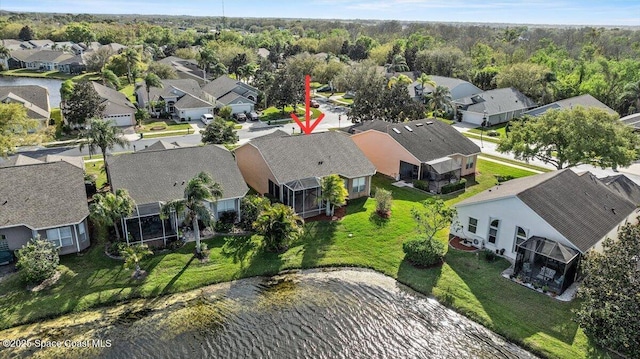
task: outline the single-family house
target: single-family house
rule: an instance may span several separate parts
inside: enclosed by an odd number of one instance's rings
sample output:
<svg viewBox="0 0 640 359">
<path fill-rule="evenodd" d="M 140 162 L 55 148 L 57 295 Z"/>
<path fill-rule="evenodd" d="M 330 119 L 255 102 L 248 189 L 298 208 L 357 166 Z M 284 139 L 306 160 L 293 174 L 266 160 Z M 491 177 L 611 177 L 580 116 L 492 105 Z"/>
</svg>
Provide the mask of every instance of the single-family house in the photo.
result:
<svg viewBox="0 0 640 359">
<path fill-rule="evenodd" d="M 19 103 L 23 105 L 27 111 L 27 117 L 31 119 L 38 120 L 41 127 L 47 126 L 50 116 L 51 109 L 49 101 L 49 93 L 47 88 L 37 85 L 22 85 L 18 86 L 0 86 L 0 102 L 5 103 Z"/>
<path fill-rule="evenodd" d="M 38 158 L 34 158 L 26 156 L 21 154 L 17 154 L 8 158 L 5 160 L 0 159 L 0 167 L 19 166 L 33 164 L 37 164 L 53 162 L 63 161 L 68 163 L 83 170 L 85 169 L 84 161 L 82 157 L 55 155 L 50 154 Z"/>
<path fill-rule="evenodd" d="M 486 126 L 494 125 L 506 122 L 514 118 L 520 117 L 526 111 L 536 106 L 535 102 L 514 88 L 502 88 L 487 91 L 474 95 L 458 99 L 454 101 L 463 122 L 470 123 L 479 126 L 486 120 Z"/>
<path fill-rule="evenodd" d="M 0 167 L 0 251 L 11 251 L 21 248 L 30 239 L 39 236 L 52 242 L 58 247 L 60 255 L 79 252 L 88 247 L 90 243 L 87 219 L 89 215 L 83 170 L 63 161 L 47 163 L 39 163 L 16 166 Z"/>
<path fill-rule="evenodd" d="M 211 145 L 153 150 L 153 145 L 145 150 L 107 158 L 113 190 L 126 189 L 136 204 L 134 213 L 121 221 L 127 243 L 147 243 L 156 245 L 163 244 L 177 239 L 177 230 L 183 226 L 184 214 L 173 215 L 166 220 L 159 217 L 162 205 L 170 201 L 184 198 L 185 185 L 201 172 L 208 172 L 216 183 L 220 183 L 223 196 L 216 201 L 206 201 L 207 206 L 217 220 L 223 212 L 234 211 L 240 219 L 240 199 L 249 192 L 231 152 L 221 146 Z"/>
<path fill-rule="evenodd" d="M 350 136 L 354 142 L 375 166 L 378 172 L 399 180 L 411 181 L 416 180 L 428 181 L 429 185 L 429 190 L 435 193 L 439 193 L 442 186 L 459 181 L 462 176 L 475 175 L 477 156 L 480 152 L 480 148 L 474 143 L 451 126 L 435 119 L 430 120 L 424 119 L 402 123 L 391 123 L 378 120 L 368 121 L 352 126 L 348 131 L 354 135 Z"/>
<path fill-rule="evenodd" d="M 631 127 L 635 132 L 640 131 L 640 113 L 634 113 L 620 118 L 620 121 L 625 125 Z"/>
<path fill-rule="evenodd" d="M 40 50 L 28 49 L 21 49 L 17 50 L 10 50 L 10 57 L 6 61 L 6 65 L 8 69 L 19 69 L 27 67 L 27 60 L 34 54 Z"/>
<path fill-rule="evenodd" d="M 451 95 L 452 100 L 454 100 L 479 94 L 483 92 L 481 89 L 470 83 L 470 82 L 455 78 L 432 75 L 428 76 L 436 83 L 436 86 L 442 86 L 448 89 Z M 413 83 L 408 86 L 410 96 L 415 99 L 424 100 L 434 89 L 434 87 L 428 84 L 423 87 L 422 84 L 414 79 Z"/>
<path fill-rule="evenodd" d="M 174 56 L 169 56 L 164 58 L 157 61 L 159 63 L 160 63 L 172 66 L 176 72 L 179 78 L 184 79 L 192 79 L 196 81 L 201 85 L 206 82 L 204 70 L 200 68 L 196 60 L 190 59 L 184 59 Z"/>
<path fill-rule="evenodd" d="M 74 56 L 64 60 L 59 63 L 58 70 L 63 73 L 68 74 L 75 75 L 83 73 L 87 70 L 86 63 L 83 54 L 78 54 Z"/>
<path fill-rule="evenodd" d="M 549 110 L 554 109 L 558 110 L 563 109 L 570 109 L 574 107 L 580 106 L 584 108 L 599 108 L 610 114 L 617 115 L 617 112 L 595 98 L 589 94 L 586 94 L 558 101 L 542 106 L 530 110 L 523 113 L 525 115 L 537 117 Z"/>
<path fill-rule="evenodd" d="M 54 42 L 53 41 L 48 39 L 36 40 L 32 39 L 34 40 L 24 41 L 29 44 L 30 44 L 32 48 L 39 49 L 50 49 L 54 46 Z"/>
<path fill-rule="evenodd" d="M 177 119 L 184 121 L 198 120 L 204 114 L 214 114 L 214 106 L 212 102 L 208 101 L 198 82 L 193 79 L 177 79 L 173 80 L 162 80 L 162 88 L 151 87 L 149 95 L 151 103 L 164 102 L 164 107 L 163 112 L 169 113 Z M 136 96 L 139 107 L 143 108 L 147 106 L 148 102 L 146 87 L 142 82 L 136 92 Z"/>
<path fill-rule="evenodd" d="M 636 222 L 639 211 L 634 203 L 619 194 L 588 172 L 580 175 L 569 169 L 565 169 L 504 182 L 456 204 L 457 218 L 451 228 L 451 234 L 468 240 L 473 246 L 494 251 L 514 261 L 514 274 L 561 292 L 575 280 L 580 259 L 588 250 L 600 251 L 604 238 L 617 238 L 617 232 L 623 224 Z"/>
<path fill-rule="evenodd" d="M 215 105 L 218 109 L 225 106 L 229 106 L 232 110 L 232 114 L 241 113 L 247 113 L 253 111 L 257 101 L 258 93 L 257 89 L 238 80 L 230 78 L 227 75 L 223 75 L 205 85 L 203 89 L 207 100 Z"/>
<path fill-rule="evenodd" d="M 10 53 L 17 50 L 21 50 L 23 48 L 20 46 L 20 42 L 19 40 L 7 39 L 3 39 L 5 40 L 0 40 L 0 46 L 2 46 L 7 49 Z M 12 57 L 10 56 L 6 57 L 0 57 L 0 69 L 7 70 L 5 69 L 10 69 L 9 64 L 9 59 Z"/>
<path fill-rule="evenodd" d="M 106 121 L 112 121 L 115 126 L 132 126 L 136 124 L 135 117 L 136 108 L 124 94 L 92 80 L 91 84 L 102 100 L 101 104 L 106 105 L 101 118 Z"/>
<path fill-rule="evenodd" d="M 293 208 L 295 212 L 303 217 L 318 215 L 323 211 L 325 205 L 321 200 L 321 179 L 326 176 L 336 174 L 343 178 L 350 199 L 370 196 L 371 178 L 376 173 L 376 168 L 345 133 L 333 131 L 296 136 L 291 136 L 281 130 L 271 134 L 256 138 L 237 148 L 234 152 L 241 172 L 247 184 L 259 193 L 268 195 Z"/>
<path fill-rule="evenodd" d="M 25 60 L 26 68 L 31 70 L 44 71 L 58 71 L 61 62 L 69 59 L 75 56 L 68 53 L 59 51 L 49 50 L 41 50 L 34 53 Z"/>
</svg>

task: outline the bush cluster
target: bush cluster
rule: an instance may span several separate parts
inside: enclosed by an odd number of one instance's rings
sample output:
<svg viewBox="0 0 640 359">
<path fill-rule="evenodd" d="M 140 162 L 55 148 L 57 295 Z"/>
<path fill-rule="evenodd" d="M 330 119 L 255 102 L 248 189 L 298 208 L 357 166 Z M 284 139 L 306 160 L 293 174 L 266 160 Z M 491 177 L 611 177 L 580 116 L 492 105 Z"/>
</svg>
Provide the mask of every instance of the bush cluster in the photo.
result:
<svg viewBox="0 0 640 359">
<path fill-rule="evenodd" d="M 450 184 L 446 185 L 441 188 L 441 194 L 445 194 L 457 191 L 463 189 L 465 189 L 466 185 L 466 179 L 461 179 L 461 180 L 455 183 Z"/>
<path fill-rule="evenodd" d="M 18 259 L 16 265 L 19 270 L 23 280 L 28 283 L 39 283 L 53 276 L 56 271 L 59 264 L 59 256 L 57 247 L 52 242 L 38 238 L 32 239 L 20 249 L 16 253 Z"/>
<path fill-rule="evenodd" d="M 403 242 L 403 250 L 405 254 L 405 259 L 417 266 L 425 267 L 432 266 L 441 262 L 444 257 L 446 248 L 445 244 L 433 239 L 416 238 Z"/>
<path fill-rule="evenodd" d="M 414 188 L 421 189 L 419 190 L 427 191 L 429 190 L 429 186 L 427 181 L 419 180 L 414 180 L 413 183 Z"/>
</svg>

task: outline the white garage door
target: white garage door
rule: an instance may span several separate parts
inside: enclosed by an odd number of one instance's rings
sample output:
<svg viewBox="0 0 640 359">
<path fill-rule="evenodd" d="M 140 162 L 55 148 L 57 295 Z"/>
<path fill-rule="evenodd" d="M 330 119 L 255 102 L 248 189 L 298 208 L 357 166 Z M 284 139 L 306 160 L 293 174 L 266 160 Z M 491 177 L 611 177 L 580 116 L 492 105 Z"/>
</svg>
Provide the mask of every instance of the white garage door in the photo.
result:
<svg viewBox="0 0 640 359">
<path fill-rule="evenodd" d="M 253 108 L 252 104 L 233 104 L 229 106 L 232 108 L 232 114 L 240 113 L 249 112 L 253 110 Z"/>
<path fill-rule="evenodd" d="M 105 120 L 111 121 L 115 123 L 115 125 L 121 127 L 126 126 L 130 126 L 135 125 L 135 121 L 133 117 L 133 115 L 127 114 L 125 115 L 115 115 L 105 118 Z"/>
</svg>

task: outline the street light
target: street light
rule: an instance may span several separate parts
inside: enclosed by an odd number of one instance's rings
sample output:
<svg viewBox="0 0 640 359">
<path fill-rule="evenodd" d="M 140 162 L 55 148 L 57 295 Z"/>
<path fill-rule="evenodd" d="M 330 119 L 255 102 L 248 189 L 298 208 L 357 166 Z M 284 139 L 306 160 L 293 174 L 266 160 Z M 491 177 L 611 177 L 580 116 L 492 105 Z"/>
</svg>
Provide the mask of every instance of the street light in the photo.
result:
<svg viewBox="0 0 640 359">
<path fill-rule="evenodd" d="M 483 137 L 484 129 L 487 123 L 487 113 L 485 109 L 483 112 L 483 120 L 481 124 L 481 148 L 483 148 Z"/>
</svg>

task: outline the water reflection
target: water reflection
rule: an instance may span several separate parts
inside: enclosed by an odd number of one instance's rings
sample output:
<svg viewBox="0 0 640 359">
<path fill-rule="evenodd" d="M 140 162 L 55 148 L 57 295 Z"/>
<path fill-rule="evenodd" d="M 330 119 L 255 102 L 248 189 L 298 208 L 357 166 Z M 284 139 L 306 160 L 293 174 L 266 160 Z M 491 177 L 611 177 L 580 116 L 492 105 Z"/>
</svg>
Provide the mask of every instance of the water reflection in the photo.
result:
<svg viewBox="0 0 640 359">
<path fill-rule="evenodd" d="M 67 326 L 56 336 L 75 339 L 90 338 L 111 339 L 111 348 L 32 351 L 5 353 L 22 357 L 32 355 L 48 357 L 58 353 L 67 357 L 132 358 L 206 357 L 217 358 L 533 358 L 532 355 L 432 300 L 396 283 L 393 279 L 371 271 L 359 270 L 318 271 L 282 275 L 272 278 L 254 278 L 208 287 L 192 300 L 154 305 L 147 309 L 127 310 L 116 316 L 104 316 L 77 326 Z M 49 333 L 35 333 L 33 337 L 53 334 Z M 3 338 L 8 333 L 0 333 Z"/>
</svg>

